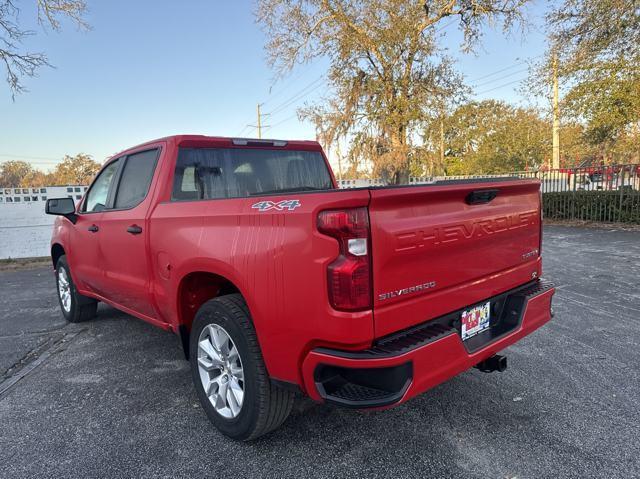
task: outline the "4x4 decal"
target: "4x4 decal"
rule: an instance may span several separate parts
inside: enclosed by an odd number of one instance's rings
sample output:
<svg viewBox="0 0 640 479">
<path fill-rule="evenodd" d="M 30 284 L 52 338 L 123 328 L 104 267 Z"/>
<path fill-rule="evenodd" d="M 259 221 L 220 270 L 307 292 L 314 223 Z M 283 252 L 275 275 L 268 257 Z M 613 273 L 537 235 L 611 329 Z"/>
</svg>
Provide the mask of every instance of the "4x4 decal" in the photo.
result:
<svg viewBox="0 0 640 479">
<path fill-rule="evenodd" d="M 300 200 L 296 199 L 291 200 L 284 200 L 277 202 L 267 201 L 263 201 L 253 204 L 252 207 L 253 209 L 257 209 L 261 212 L 264 212 L 272 210 L 281 211 L 287 210 L 292 211 L 301 206 Z"/>
</svg>

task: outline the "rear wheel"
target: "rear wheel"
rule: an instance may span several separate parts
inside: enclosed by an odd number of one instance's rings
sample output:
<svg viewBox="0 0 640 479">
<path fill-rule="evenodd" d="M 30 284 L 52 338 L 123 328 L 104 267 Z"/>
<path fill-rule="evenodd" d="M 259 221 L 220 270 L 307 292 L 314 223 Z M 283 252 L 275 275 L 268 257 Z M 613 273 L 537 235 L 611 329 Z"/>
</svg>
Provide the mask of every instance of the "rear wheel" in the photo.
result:
<svg viewBox="0 0 640 479">
<path fill-rule="evenodd" d="M 65 254 L 58 259 L 56 266 L 56 280 L 59 302 L 63 315 L 67 321 L 75 323 L 85 321 L 93 318 L 97 311 L 97 300 L 84 296 L 78 293 L 73 282 Z"/>
<path fill-rule="evenodd" d="M 267 373 L 257 339 L 246 304 L 239 293 L 215 298 L 202 305 L 193 322 L 190 340 L 190 360 L 193 379 L 199 399 L 208 417 L 221 432 L 231 438 L 241 440 L 254 439 L 279 427 L 287 419 L 293 404 L 293 394 L 272 385 Z"/>
</svg>

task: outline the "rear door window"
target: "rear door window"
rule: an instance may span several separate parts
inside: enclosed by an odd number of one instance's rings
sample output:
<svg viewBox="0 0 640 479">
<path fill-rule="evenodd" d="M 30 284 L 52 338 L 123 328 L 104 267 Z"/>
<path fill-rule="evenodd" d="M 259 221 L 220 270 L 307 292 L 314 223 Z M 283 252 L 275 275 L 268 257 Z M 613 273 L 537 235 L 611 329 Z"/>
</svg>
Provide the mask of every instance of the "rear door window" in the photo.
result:
<svg viewBox="0 0 640 479">
<path fill-rule="evenodd" d="M 325 190 L 333 188 L 331 178 L 326 164 L 320 152 L 259 149 L 207 148 L 180 148 L 175 171 L 172 200 L 186 200 L 247 197 L 263 194 L 283 192 Z"/>
<path fill-rule="evenodd" d="M 154 174 L 158 153 L 158 149 L 155 149 L 129 155 L 126 159 L 120 179 L 117 192 L 115 197 L 114 208 L 119 209 L 131 208 L 139 204 L 146 197 Z"/>
</svg>

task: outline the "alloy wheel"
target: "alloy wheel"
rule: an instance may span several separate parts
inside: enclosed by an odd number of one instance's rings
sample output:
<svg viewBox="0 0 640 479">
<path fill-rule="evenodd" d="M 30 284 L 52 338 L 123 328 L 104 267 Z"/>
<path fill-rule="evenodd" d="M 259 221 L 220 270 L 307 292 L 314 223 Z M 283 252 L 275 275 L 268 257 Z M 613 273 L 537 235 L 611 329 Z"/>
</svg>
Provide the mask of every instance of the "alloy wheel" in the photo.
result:
<svg viewBox="0 0 640 479">
<path fill-rule="evenodd" d="M 70 280 L 67 273 L 66 269 L 60 266 L 58 273 L 58 291 L 63 310 L 68 313 L 71 309 L 71 289 Z"/>
<path fill-rule="evenodd" d="M 216 411 L 222 416 L 228 419 L 236 418 L 241 410 L 244 397 L 244 373 L 241 359 L 236 346 L 228 333 L 220 326 L 216 324 L 208 324 L 199 335 L 197 357 L 199 376 L 206 395 Z"/>
</svg>

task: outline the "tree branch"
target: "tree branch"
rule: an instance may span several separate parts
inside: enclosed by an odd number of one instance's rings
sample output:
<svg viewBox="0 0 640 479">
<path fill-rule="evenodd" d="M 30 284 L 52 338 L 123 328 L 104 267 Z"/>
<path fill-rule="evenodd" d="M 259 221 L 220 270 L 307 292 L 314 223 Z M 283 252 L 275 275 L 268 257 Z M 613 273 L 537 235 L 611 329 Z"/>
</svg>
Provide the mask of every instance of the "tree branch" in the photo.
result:
<svg viewBox="0 0 640 479">
<path fill-rule="evenodd" d="M 6 79 L 13 100 L 17 94 L 27 91 L 21 81 L 25 77 L 35 77 L 38 69 L 45 66 L 51 66 L 44 53 L 23 52 L 20 47 L 23 39 L 35 32 L 21 29 L 18 23 L 19 10 L 12 0 L 0 0 L 0 63 L 5 65 Z M 67 17 L 76 23 L 79 27 L 84 29 L 88 28 L 82 17 L 86 10 L 85 0 L 37 0 L 38 16 L 38 22 L 44 27 L 49 26 L 55 30 L 59 30 L 61 18 Z"/>
</svg>

